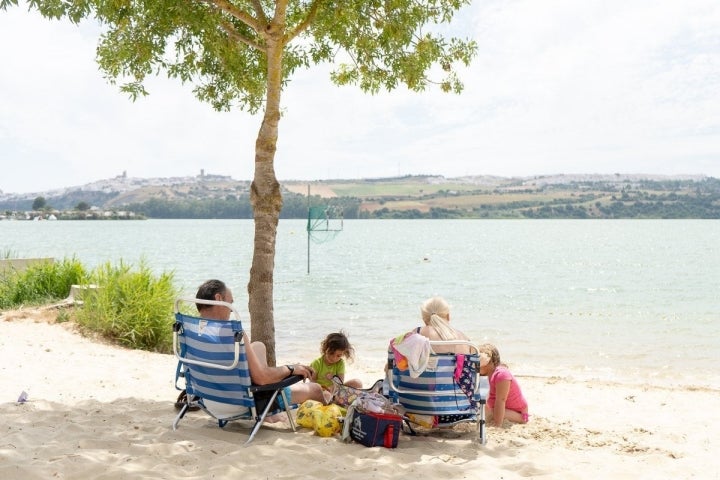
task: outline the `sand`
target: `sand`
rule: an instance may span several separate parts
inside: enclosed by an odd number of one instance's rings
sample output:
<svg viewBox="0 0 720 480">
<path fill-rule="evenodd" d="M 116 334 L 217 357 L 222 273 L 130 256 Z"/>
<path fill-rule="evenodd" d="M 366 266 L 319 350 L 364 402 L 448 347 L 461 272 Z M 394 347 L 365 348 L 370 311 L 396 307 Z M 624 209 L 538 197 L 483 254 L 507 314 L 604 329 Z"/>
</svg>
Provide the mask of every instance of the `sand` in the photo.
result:
<svg viewBox="0 0 720 480">
<path fill-rule="evenodd" d="M 130 350 L 82 337 L 70 323 L 51 323 L 54 315 L 36 310 L 0 313 L 0 479 L 75 479 L 280 478 L 297 479 L 314 478 L 355 480 L 397 478 L 504 479 L 529 478 L 574 479 L 600 478 L 627 479 L 720 479 L 719 432 L 720 390 L 570 381 L 565 379 L 528 377 L 516 372 L 531 407 L 531 420 L 528 424 L 489 429 L 486 446 L 474 442 L 474 426 L 466 424 L 451 430 L 417 436 L 401 435 L 397 449 L 370 448 L 354 443 L 343 443 L 338 437 L 320 438 L 307 428 L 293 432 L 284 421 L 263 427 L 249 446 L 243 446 L 249 431 L 248 422 L 235 422 L 221 430 L 204 412 L 189 412 L 176 431 L 170 428 L 175 415 L 174 356 Z M 368 383 L 379 377 L 379 372 L 348 372 Z M 27 393 L 27 402 L 16 402 L 22 391 Z"/>
</svg>

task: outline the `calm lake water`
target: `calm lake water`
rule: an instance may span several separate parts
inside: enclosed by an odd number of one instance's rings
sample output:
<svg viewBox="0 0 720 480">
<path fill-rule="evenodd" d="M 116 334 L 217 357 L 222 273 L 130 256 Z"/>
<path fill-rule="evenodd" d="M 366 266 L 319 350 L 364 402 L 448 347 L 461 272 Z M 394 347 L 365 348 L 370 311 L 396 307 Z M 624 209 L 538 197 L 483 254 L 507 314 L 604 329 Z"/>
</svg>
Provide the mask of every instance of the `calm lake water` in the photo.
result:
<svg viewBox="0 0 720 480">
<path fill-rule="evenodd" d="M 479 343 L 487 341 L 497 344 L 504 361 L 519 375 L 555 376 L 640 383 L 720 386 L 720 221 L 708 220 L 384 220 L 345 220 L 343 231 L 332 240 L 310 246 L 310 274 L 305 220 L 284 220 L 278 230 L 275 281 L 275 317 L 279 357 L 308 361 L 317 356 L 319 343 L 329 331 L 346 330 L 358 353 L 354 367 L 381 373 L 387 340 L 420 324 L 419 304 L 434 293 L 444 296 L 452 305 L 452 323 Z M 174 271 L 177 285 L 190 295 L 206 278 L 221 278 L 231 286 L 242 313 L 247 311 L 247 289 L 252 253 L 254 223 L 249 220 L 150 220 L 146 221 L 114 221 L 0 222 L 0 251 L 23 257 L 76 257 L 90 268 L 106 261 L 138 264 L 142 259 L 156 271 Z"/>
</svg>

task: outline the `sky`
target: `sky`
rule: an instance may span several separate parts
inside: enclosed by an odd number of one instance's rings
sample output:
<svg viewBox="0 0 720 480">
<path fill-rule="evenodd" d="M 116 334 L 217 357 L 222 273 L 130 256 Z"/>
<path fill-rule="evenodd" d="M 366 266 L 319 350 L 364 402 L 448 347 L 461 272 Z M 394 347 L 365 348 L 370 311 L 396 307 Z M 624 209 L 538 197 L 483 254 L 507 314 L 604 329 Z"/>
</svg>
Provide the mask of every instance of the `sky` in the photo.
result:
<svg viewBox="0 0 720 480">
<path fill-rule="evenodd" d="M 475 38 L 479 51 L 471 66 L 459 72 L 466 89 L 459 95 L 441 93 L 433 88 L 419 94 L 402 89 L 375 95 L 364 94 L 356 87 L 336 87 L 329 80 L 329 66 L 319 66 L 295 75 L 284 92 L 275 169 L 279 180 L 310 180 L 428 174 L 452 177 L 471 175 L 524 176 L 591 173 L 702 174 L 720 178 L 720 3 L 716 0 L 476 0 L 459 14 L 449 31 L 456 36 Z M 48 20 L 22 6 L 0 11 L 0 192 L 31 193 L 84 184 L 125 174 L 129 177 L 197 176 L 201 171 L 247 181 L 253 178 L 255 141 L 262 117 L 241 111 L 217 112 L 193 96 L 191 86 L 160 76 L 147 83 L 150 95 L 133 102 L 103 77 L 94 60 L 100 29 L 90 21 L 77 26 L 65 21 Z"/>
</svg>

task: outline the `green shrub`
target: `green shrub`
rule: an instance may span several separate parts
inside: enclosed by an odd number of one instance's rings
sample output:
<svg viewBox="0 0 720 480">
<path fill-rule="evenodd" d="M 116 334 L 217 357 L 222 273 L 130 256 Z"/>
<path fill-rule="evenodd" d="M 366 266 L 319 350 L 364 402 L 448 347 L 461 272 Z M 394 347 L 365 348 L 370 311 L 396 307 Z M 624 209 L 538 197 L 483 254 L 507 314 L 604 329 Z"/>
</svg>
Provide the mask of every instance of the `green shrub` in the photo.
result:
<svg viewBox="0 0 720 480">
<path fill-rule="evenodd" d="M 71 259 L 65 259 L 60 262 L 44 262 L 31 265 L 24 271 L 7 271 L 0 275 L 0 309 L 14 308 L 23 305 L 36 305 L 58 301 L 67 297 L 73 284 L 86 283 L 87 274 L 85 268 L 76 258 Z"/>
<path fill-rule="evenodd" d="M 84 266 L 74 258 L 58 262 L 33 264 L 22 272 L 8 271 L 0 274 L 0 310 L 28 305 L 38 305 L 56 302 L 68 297 L 72 285 L 96 284 L 99 288 L 86 290 L 76 310 L 77 323 L 87 332 L 92 332 L 129 347 L 167 353 L 172 350 L 173 301 L 179 294 L 173 284 L 173 273 L 165 273 L 155 276 L 143 261 L 136 270 L 121 261 L 118 267 L 108 263 L 101 265 L 88 274 Z M 57 322 L 71 321 L 73 315 L 69 312 L 61 311 L 58 315 Z"/>
<path fill-rule="evenodd" d="M 136 270 L 121 261 L 117 267 L 106 263 L 96 268 L 90 276 L 90 283 L 98 286 L 98 290 L 92 290 L 84 295 L 82 305 L 77 312 L 77 320 L 80 326 L 131 348 L 141 349 L 166 353 L 172 351 L 172 321 L 173 303 L 178 293 L 173 284 L 174 273 L 165 273 L 155 276 L 143 261 Z"/>
</svg>

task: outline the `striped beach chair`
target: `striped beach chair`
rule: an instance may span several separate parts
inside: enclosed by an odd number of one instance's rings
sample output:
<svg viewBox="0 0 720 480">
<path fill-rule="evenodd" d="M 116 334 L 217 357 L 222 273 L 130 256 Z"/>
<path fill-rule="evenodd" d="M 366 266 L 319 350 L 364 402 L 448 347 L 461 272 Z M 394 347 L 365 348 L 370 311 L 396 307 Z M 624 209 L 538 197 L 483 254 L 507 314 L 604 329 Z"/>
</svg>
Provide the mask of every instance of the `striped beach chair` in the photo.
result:
<svg viewBox="0 0 720 480">
<path fill-rule="evenodd" d="M 469 347 L 471 354 L 442 354 L 431 353 L 425 371 L 416 378 L 411 377 L 409 370 L 399 370 L 393 351 L 388 351 L 388 365 L 386 381 L 388 388 L 387 394 L 393 402 L 401 404 L 406 413 L 406 422 L 411 431 L 415 431 L 411 424 L 416 423 L 427 427 L 440 428 L 464 422 L 477 422 L 477 439 L 482 444 L 486 444 L 485 427 L 485 405 L 489 387 L 486 377 L 479 375 L 479 351 L 475 345 L 466 341 L 430 341 L 431 347 L 465 345 Z"/>
<path fill-rule="evenodd" d="M 255 420 L 246 444 L 250 443 L 268 415 L 286 412 L 292 429 L 296 429 L 290 410 L 295 407 L 285 393 L 285 387 L 302 380 L 300 376 L 294 376 L 277 383 L 259 386 L 252 384 L 246 354 L 246 346 L 243 340 L 243 330 L 239 314 L 233 305 L 225 302 L 187 298 L 181 298 L 175 301 L 175 321 L 173 329 L 173 349 L 178 360 L 175 379 L 177 389 L 179 381 L 184 378 L 185 401 L 173 423 L 174 431 L 188 410 L 198 407 L 217 420 L 222 429 L 230 420 Z M 234 312 L 234 320 L 224 321 L 205 319 L 180 312 L 181 305 L 198 303 L 226 306 Z"/>
</svg>

